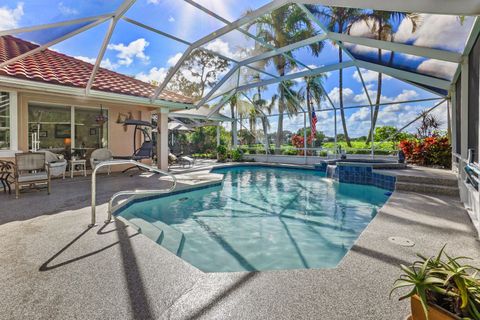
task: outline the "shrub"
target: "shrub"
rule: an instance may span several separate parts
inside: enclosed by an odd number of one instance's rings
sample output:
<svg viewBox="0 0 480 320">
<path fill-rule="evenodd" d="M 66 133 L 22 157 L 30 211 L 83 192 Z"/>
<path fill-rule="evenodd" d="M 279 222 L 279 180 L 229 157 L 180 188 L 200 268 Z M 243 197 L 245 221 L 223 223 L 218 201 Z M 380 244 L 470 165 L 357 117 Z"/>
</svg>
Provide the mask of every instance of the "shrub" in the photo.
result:
<svg viewBox="0 0 480 320">
<path fill-rule="evenodd" d="M 303 149 L 305 146 L 304 141 L 305 143 L 304 137 L 299 135 L 294 134 L 291 139 L 292 144 L 295 148 L 299 149 Z M 312 137 L 308 135 L 307 140 L 307 145 L 311 145 L 312 141 Z M 304 155 L 304 151 L 302 150 L 297 150 L 296 154 L 300 155 Z"/>
<path fill-rule="evenodd" d="M 419 165 L 430 166 L 440 166 L 446 168 L 451 168 L 451 146 L 447 136 L 437 136 L 436 135 L 420 139 L 408 139 L 400 141 L 399 146 L 405 155 L 406 160 Z"/>
<path fill-rule="evenodd" d="M 243 159 L 243 153 L 240 149 L 236 148 L 238 149 L 233 149 L 231 152 L 231 157 L 233 161 L 237 162 L 241 162 Z"/>
<path fill-rule="evenodd" d="M 226 146 L 222 145 L 219 145 L 217 148 L 217 157 L 218 161 L 223 162 L 226 160 L 227 156 L 227 150 Z"/>
</svg>

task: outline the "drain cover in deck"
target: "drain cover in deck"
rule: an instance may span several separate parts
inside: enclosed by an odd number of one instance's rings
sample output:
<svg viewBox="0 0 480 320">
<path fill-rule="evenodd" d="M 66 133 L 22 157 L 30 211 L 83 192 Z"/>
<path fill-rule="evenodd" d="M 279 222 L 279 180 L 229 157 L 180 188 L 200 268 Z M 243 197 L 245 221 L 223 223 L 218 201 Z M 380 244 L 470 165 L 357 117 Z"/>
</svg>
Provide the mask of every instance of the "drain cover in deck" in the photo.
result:
<svg viewBox="0 0 480 320">
<path fill-rule="evenodd" d="M 389 241 L 394 244 L 406 247 L 411 247 L 415 245 L 415 244 L 412 240 L 402 237 L 393 236 L 388 238 Z"/>
</svg>

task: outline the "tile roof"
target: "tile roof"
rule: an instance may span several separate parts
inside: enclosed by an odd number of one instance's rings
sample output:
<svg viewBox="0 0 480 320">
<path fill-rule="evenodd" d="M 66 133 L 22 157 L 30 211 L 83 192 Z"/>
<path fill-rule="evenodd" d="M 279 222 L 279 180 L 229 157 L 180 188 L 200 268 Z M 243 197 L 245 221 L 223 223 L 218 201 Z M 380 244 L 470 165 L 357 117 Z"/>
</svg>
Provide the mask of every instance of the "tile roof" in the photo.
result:
<svg viewBox="0 0 480 320">
<path fill-rule="evenodd" d="M 9 76 L 24 79 L 68 86 L 75 87 L 85 88 L 93 68 L 92 64 L 80 60 L 57 52 L 52 50 L 47 49 L 10 64 L 0 69 L 0 75 Z M 92 86 L 93 90 L 123 94 L 141 97 L 149 98 L 154 94 L 155 86 L 128 76 L 103 68 L 99 68 Z M 38 47 L 38 45 L 20 39 L 12 36 L 0 36 L 0 63 L 4 62 L 21 54 L 25 53 Z M 167 90 L 163 90 L 159 98 L 168 101 L 184 103 L 193 103 L 191 98 Z"/>
</svg>

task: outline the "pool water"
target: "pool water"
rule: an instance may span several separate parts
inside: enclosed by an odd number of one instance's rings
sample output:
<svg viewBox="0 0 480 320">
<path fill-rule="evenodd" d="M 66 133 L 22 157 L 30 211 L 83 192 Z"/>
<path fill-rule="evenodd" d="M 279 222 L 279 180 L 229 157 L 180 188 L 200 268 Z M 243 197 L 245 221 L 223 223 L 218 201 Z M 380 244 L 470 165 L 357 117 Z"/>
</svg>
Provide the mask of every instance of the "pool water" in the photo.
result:
<svg viewBox="0 0 480 320">
<path fill-rule="evenodd" d="M 138 200 L 121 210 L 117 215 L 129 221 L 148 237 L 204 272 L 225 272 L 282 269 L 331 268 L 336 266 L 387 199 L 386 190 L 371 186 L 339 183 L 325 177 L 324 173 L 308 170 L 245 166 L 214 170 L 225 175 L 223 185 L 159 198 Z"/>
</svg>

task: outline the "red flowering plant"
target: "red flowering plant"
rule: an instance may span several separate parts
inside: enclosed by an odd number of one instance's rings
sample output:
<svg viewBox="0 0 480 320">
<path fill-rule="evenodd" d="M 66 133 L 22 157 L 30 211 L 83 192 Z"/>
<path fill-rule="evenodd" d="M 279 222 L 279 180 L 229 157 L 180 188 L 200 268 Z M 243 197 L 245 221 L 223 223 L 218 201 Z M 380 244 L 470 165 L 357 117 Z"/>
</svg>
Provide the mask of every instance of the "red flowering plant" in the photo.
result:
<svg viewBox="0 0 480 320">
<path fill-rule="evenodd" d="M 420 139 L 416 138 L 403 140 L 399 142 L 399 147 L 403 152 L 407 161 L 420 165 L 429 166 L 440 166 L 446 168 L 451 168 L 451 146 L 449 140 L 446 136 L 433 135 Z"/>
<path fill-rule="evenodd" d="M 291 139 L 292 144 L 295 148 L 299 149 L 303 149 L 305 147 L 304 142 L 304 138 L 303 136 L 294 134 Z M 310 135 L 308 136 L 307 137 L 307 144 L 311 144 L 312 142 L 312 138 L 314 138 Z M 298 155 L 304 155 L 304 150 L 298 150 Z"/>
</svg>

